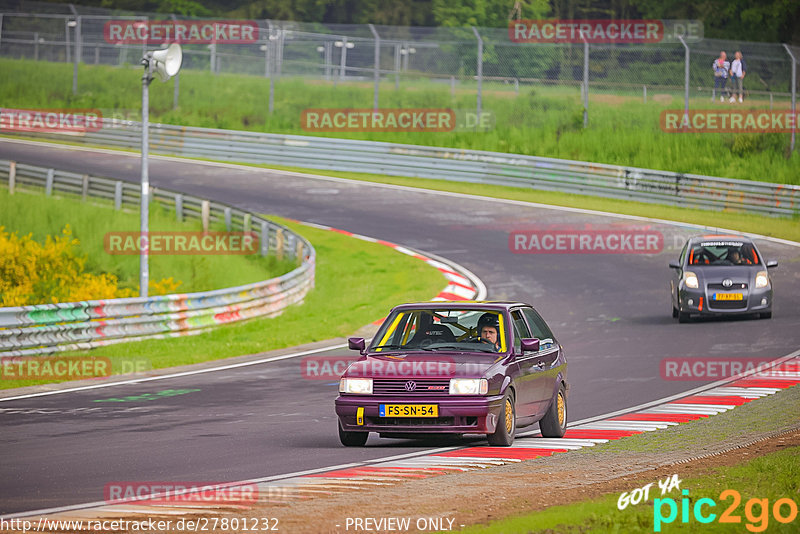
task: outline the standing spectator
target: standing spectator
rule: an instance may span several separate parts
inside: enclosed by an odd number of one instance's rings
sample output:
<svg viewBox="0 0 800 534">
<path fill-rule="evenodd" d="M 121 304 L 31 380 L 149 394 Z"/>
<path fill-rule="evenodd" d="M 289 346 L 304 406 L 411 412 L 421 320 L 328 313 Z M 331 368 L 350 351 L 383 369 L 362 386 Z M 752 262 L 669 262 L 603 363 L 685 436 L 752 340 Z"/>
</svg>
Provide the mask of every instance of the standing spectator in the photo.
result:
<svg viewBox="0 0 800 534">
<path fill-rule="evenodd" d="M 731 103 L 735 102 L 735 94 L 738 84 L 739 100 L 740 104 L 743 100 L 743 79 L 746 73 L 746 64 L 740 51 L 735 51 L 735 58 L 731 65 L 731 71 L 730 69 L 732 93 L 730 99 Z"/>
<path fill-rule="evenodd" d="M 716 94 L 716 89 L 720 88 L 720 101 L 724 103 L 724 98 L 723 93 L 727 91 L 726 86 L 728 73 L 730 69 L 730 64 L 727 60 L 726 52 L 722 51 L 718 59 L 714 60 L 712 67 L 715 79 L 714 88 L 712 92 L 712 101 L 714 101 Z"/>
</svg>

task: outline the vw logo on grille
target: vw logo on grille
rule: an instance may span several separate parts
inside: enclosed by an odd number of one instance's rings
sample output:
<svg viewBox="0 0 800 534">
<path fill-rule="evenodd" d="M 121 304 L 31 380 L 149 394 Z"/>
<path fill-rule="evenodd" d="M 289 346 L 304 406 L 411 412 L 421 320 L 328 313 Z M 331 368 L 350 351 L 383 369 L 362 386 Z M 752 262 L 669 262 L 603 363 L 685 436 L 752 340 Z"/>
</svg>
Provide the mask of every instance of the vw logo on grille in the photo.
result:
<svg viewBox="0 0 800 534">
<path fill-rule="evenodd" d="M 416 383 L 413 381 L 407 381 L 404 386 L 406 391 L 412 392 L 416 390 Z"/>
<path fill-rule="evenodd" d="M 722 285 L 727 288 L 731 287 L 733 282 L 732 281 L 731 279 L 725 279 L 722 281 Z"/>
</svg>

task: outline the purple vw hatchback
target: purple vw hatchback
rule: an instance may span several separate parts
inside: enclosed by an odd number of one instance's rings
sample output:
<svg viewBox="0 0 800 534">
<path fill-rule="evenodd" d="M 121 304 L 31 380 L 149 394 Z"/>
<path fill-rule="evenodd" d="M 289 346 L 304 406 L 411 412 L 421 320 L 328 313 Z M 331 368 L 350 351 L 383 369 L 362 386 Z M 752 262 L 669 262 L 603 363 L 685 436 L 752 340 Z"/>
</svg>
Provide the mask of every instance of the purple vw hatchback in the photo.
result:
<svg viewBox="0 0 800 534">
<path fill-rule="evenodd" d="M 563 437 L 567 424 L 567 363 L 561 346 L 546 323 L 531 305 L 518 302 L 425 302 L 400 305 L 392 310 L 367 348 L 364 338 L 349 338 L 349 348 L 361 351 L 361 358 L 349 366 L 340 379 L 339 394 L 335 402 L 340 440 L 346 446 L 364 446 L 371 431 L 383 437 L 410 438 L 439 434 L 486 434 L 490 445 L 511 446 L 517 428 L 538 423 L 544 437 Z"/>
</svg>

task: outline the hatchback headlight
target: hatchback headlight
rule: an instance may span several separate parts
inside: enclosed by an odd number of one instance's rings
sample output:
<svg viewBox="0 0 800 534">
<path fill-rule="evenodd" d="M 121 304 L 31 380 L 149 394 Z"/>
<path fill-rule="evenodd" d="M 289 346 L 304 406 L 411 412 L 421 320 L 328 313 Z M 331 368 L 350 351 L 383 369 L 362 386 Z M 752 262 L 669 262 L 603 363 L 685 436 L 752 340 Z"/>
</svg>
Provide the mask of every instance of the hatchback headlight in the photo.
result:
<svg viewBox="0 0 800 534">
<path fill-rule="evenodd" d="M 449 394 L 454 395 L 485 395 L 488 391 L 488 380 L 484 378 L 478 379 L 451 378 L 449 386 Z"/>
<path fill-rule="evenodd" d="M 755 288 L 759 288 L 768 287 L 769 283 L 768 271 L 761 271 L 756 274 L 755 283 Z"/>
<path fill-rule="evenodd" d="M 340 379 L 339 390 L 340 393 L 358 394 L 372 394 L 373 390 L 373 380 L 370 378 L 343 378 Z"/>
<path fill-rule="evenodd" d="M 695 289 L 699 287 L 698 279 L 695 273 L 688 271 L 684 272 L 684 282 L 687 288 L 692 288 L 696 288 Z"/>
</svg>

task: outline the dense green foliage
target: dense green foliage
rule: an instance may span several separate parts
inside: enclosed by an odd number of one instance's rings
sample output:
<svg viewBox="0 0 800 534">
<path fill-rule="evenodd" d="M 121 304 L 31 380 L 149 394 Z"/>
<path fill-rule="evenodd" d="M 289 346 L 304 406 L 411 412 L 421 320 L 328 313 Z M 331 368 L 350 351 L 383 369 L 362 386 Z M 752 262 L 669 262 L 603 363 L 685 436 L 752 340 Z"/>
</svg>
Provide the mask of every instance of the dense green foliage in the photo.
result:
<svg viewBox="0 0 800 534">
<path fill-rule="evenodd" d="M 504 27 L 510 18 L 550 18 L 581 19 L 600 18 L 635 19 L 698 19 L 704 21 L 706 37 L 734 38 L 752 41 L 800 43 L 800 3 L 790 0 L 767 0 L 756 2 L 745 0 L 701 0 L 694 2 L 679 0 L 405 0 L 394 2 L 374 0 L 82 0 L 74 3 L 135 11 L 147 11 L 198 16 L 234 15 L 243 17 L 312 22 L 437 26 L 460 26 L 467 25 Z M 56 0 L 60 3 L 69 3 L 73 0 Z"/>
</svg>

